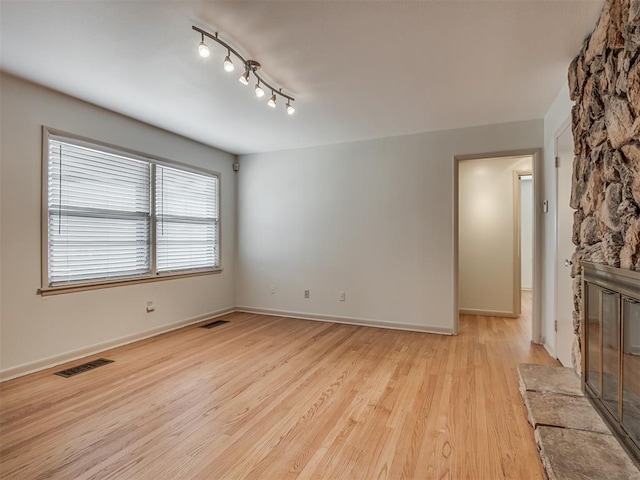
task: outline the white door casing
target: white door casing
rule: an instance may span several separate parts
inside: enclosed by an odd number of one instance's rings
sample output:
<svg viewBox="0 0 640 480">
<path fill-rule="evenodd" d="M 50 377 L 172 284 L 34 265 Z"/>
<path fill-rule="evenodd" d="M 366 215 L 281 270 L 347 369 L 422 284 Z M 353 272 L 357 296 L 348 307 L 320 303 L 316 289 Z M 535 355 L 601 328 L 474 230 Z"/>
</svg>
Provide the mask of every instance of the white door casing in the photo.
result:
<svg viewBox="0 0 640 480">
<path fill-rule="evenodd" d="M 556 156 L 557 160 L 556 177 L 557 198 L 556 227 L 556 326 L 556 355 L 559 361 L 566 367 L 572 367 L 572 348 L 574 337 L 572 314 L 573 310 L 573 299 L 572 280 L 570 276 L 571 268 L 571 259 L 575 248 L 572 241 L 573 223 L 573 211 L 570 206 L 571 185 L 573 165 L 573 139 L 571 127 L 567 124 L 560 132 L 556 139 Z"/>
</svg>

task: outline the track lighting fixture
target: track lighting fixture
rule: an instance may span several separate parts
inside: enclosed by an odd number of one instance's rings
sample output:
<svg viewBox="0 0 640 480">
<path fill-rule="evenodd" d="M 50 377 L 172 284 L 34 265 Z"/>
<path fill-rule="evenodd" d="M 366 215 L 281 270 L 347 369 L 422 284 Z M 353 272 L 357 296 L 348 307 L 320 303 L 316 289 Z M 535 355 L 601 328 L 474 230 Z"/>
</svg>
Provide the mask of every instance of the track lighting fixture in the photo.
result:
<svg viewBox="0 0 640 480">
<path fill-rule="evenodd" d="M 255 87 L 254 92 L 255 90 L 255 95 L 259 98 L 263 97 L 265 93 L 261 86 L 260 85 L 260 81 L 258 78 L 258 82 Z"/>
<path fill-rule="evenodd" d="M 236 69 L 233 63 L 230 58 L 230 51 L 228 51 L 228 55 L 225 57 L 224 62 L 224 70 L 227 72 L 232 72 Z"/>
<path fill-rule="evenodd" d="M 272 90 L 272 95 L 268 102 L 267 103 L 268 106 L 274 108 L 276 107 L 276 96 L 274 92 Z"/>
<path fill-rule="evenodd" d="M 228 44 L 219 38 L 217 33 L 211 34 L 193 25 L 192 29 L 201 34 L 201 41 L 198 47 L 198 53 L 202 58 L 206 58 L 211 55 L 211 51 L 204 41 L 205 36 L 226 48 L 227 52 L 223 65 L 225 71 L 232 72 L 236 69 L 231 57 L 232 54 L 240 60 L 245 72 L 238 80 L 244 85 L 248 85 L 250 81 L 250 76 L 253 74 L 257 82 L 254 89 L 256 96 L 261 99 L 265 94 L 265 90 L 262 85 L 271 90 L 272 95 L 267 103 L 269 107 L 275 108 L 278 95 L 287 100 L 285 107 L 288 114 L 291 115 L 295 112 L 295 108 L 291 104 L 296 98 L 282 92 L 281 88 L 278 89 L 264 80 L 264 78 L 258 72 L 262 66 L 256 60 L 247 60 Z"/>
<path fill-rule="evenodd" d="M 198 52 L 201 58 L 208 58 L 210 55 L 210 50 L 209 48 L 204 41 L 204 34 L 202 34 L 200 43 L 198 46 Z"/>
</svg>

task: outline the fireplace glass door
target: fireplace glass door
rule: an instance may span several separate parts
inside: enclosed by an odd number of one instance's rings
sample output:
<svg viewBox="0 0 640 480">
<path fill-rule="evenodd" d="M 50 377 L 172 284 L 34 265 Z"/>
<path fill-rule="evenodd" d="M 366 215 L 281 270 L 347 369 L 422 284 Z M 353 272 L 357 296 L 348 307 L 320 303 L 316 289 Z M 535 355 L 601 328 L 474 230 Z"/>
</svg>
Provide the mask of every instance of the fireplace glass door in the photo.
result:
<svg viewBox="0 0 640 480">
<path fill-rule="evenodd" d="M 619 320 L 619 310 L 620 294 L 606 289 L 601 289 L 602 314 L 601 318 L 602 332 L 602 400 L 609 411 L 616 419 L 619 419 L 619 408 L 618 404 L 619 392 L 619 343 L 620 339 Z"/>
<path fill-rule="evenodd" d="M 624 334 L 623 349 L 623 380 L 622 425 L 636 445 L 640 446 L 640 301 L 626 297 L 622 297 L 622 317 Z"/>
<path fill-rule="evenodd" d="M 591 283 L 587 283 L 587 295 L 586 299 L 587 303 L 586 318 L 587 358 L 588 366 L 587 364 L 586 380 L 590 387 L 599 395 L 601 391 L 600 384 L 601 377 L 600 358 L 600 347 L 601 343 L 600 339 L 601 327 L 600 329 L 601 320 L 600 297 L 601 288 Z"/>
<path fill-rule="evenodd" d="M 631 456 L 640 469 L 640 271 L 627 270 L 605 265 L 582 262 L 583 272 L 582 290 L 583 294 L 582 341 L 585 348 L 583 352 L 582 386 L 584 393 L 610 428 L 612 432 Z"/>
</svg>

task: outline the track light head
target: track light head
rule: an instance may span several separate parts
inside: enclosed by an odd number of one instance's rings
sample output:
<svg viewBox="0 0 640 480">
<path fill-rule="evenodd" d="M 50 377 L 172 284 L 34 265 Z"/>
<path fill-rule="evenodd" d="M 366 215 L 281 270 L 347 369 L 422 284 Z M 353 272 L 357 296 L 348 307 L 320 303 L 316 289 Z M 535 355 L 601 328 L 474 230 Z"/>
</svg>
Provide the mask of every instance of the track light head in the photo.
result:
<svg viewBox="0 0 640 480">
<path fill-rule="evenodd" d="M 265 93 L 261 86 L 260 85 L 259 80 L 255 87 L 255 90 L 254 90 L 257 97 L 259 98 L 263 97 Z"/>
<path fill-rule="evenodd" d="M 203 39 L 198 46 L 198 52 L 199 56 L 203 58 L 207 58 L 210 57 L 211 53 L 209 48 L 206 44 Z"/>
<path fill-rule="evenodd" d="M 294 112 L 295 114 L 295 109 L 290 103 L 290 101 L 287 101 L 286 108 L 287 114 L 292 115 Z"/>
<path fill-rule="evenodd" d="M 271 97 L 267 103 L 268 106 L 274 108 L 276 107 L 276 97 L 275 93 L 272 92 L 272 96 Z"/>
<path fill-rule="evenodd" d="M 236 69 L 230 57 L 230 52 L 227 53 L 229 54 L 225 57 L 224 62 L 224 70 L 227 72 L 232 72 Z"/>
<path fill-rule="evenodd" d="M 239 79 L 240 83 L 241 83 L 244 85 L 248 85 L 249 83 L 249 78 L 250 72 L 247 68 L 244 73 Z"/>
</svg>

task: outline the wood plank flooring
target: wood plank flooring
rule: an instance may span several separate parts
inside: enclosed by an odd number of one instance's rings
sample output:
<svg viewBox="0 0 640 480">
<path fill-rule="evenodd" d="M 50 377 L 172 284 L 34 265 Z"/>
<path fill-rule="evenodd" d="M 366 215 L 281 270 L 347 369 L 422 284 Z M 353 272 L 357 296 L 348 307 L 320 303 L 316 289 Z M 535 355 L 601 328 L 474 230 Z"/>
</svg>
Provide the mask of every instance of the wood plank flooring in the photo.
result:
<svg viewBox="0 0 640 480">
<path fill-rule="evenodd" d="M 541 347 L 529 344 L 529 320 L 462 316 L 460 336 L 453 337 L 236 313 L 223 317 L 230 322 L 210 330 L 189 327 L 0 385 L 0 477 L 4 479 L 399 479 L 543 479 L 533 437 L 518 390 L 516 367 L 521 362 L 556 364 Z M 57 377 L 51 373 L 102 356 L 116 362 L 70 378 Z"/>
</svg>

